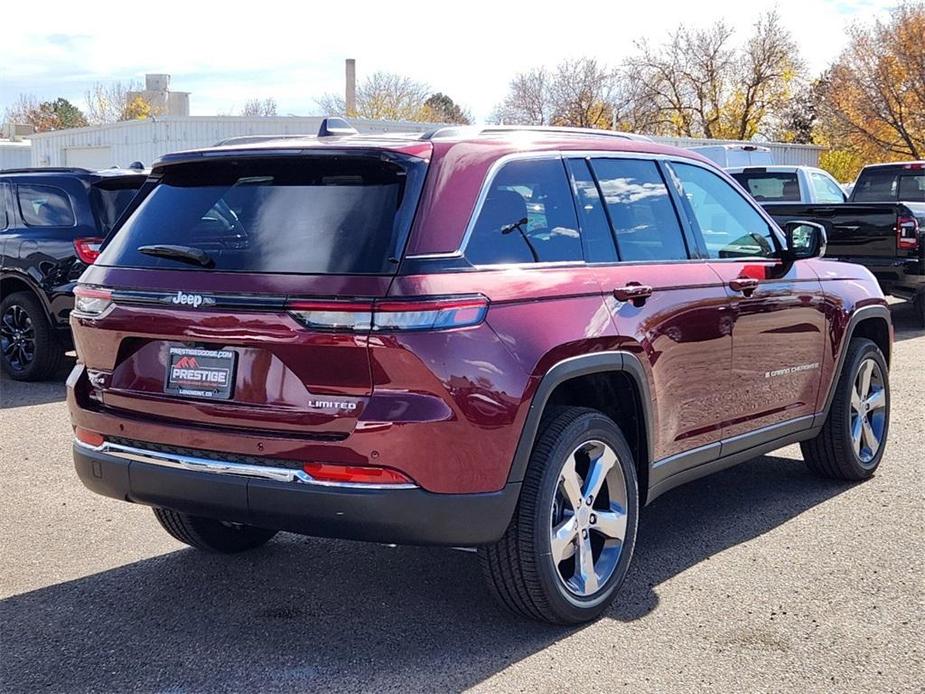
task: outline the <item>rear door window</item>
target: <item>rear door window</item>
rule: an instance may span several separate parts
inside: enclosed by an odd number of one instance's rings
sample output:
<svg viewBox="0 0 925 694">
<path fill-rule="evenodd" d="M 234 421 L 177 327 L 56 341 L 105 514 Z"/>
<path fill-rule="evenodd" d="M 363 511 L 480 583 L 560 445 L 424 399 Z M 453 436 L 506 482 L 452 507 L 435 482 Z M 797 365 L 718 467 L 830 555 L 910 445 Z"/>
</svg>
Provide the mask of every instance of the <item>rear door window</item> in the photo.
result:
<svg viewBox="0 0 925 694">
<path fill-rule="evenodd" d="M 815 192 L 818 201 L 824 203 L 841 203 L 845 202 L 845 194 L 837 183 L 826 175 L 818 172 L 811 172 L 810 175 Z"/>
<path fill-rule="evenodd" d="M 573 197 L 563 163 L 559 158 L 513 160 L 502 167 L 492 181 L 477 218 L 465 250 L 465 257 L 474 265 L 517 263 L 555 262 L 580 261 L 584 259 Z"/>
<path fill-rule="evenodd" d="M 167 169 L 161 182 L 145 197 L 106 247 L 97 263 L 101 265 L 238 272 L 331 274 L 389 274 L 396 270 L 417 202 L 426 167 L 422 160 L 404 157 L 387 160 L 378 157 L 353 155 L 226 160 L 176 165 Z M 152 247 L 167 245 L 204 252 L 203 262 L 192 262 L 152 251 Z"/>
<path fill-rule="evenodd" d="M 680 223 L 666 184 L 655 161 L 614 158 L 597 158 L 592 160 L 592 167 L 602 191 L 616 239 L 618 252 L 621 261 L 650 261 L 687 259 L 689 255 Z"/>
<path fill-rule="evenodd" d="M 53 186 L 30 184 L 17 184 L 17 197 L 21 215 L 26 225 L 32 227 L 73 227 L 76 222 L 73 208 L 69 197 L 65 191 Z"/>
<path fill-rule="evenodd" d="M 122 213 L 134 197 L 144 181 L 143 177 L 129 179 L 105 180 L 94 185 L 91 191 L 91 204 L 103 236 L 111 230 Z"/>
<path fill-rule="evenodd" d="M 672 167 L 681 183 L 687 201 L 710 258 L 776 257 L 776 247 L 770 226 L 752 205 L 731 185 L 716 174 L 702 167 L 680 163 L 672 163 Z"/>
<path fill-rule="evenodd" d="M 752 172 L 746 171 L 731 174 L 733 178 L 743 186 L 753 198 L 760 202 L 800 202 L 801 198 L 798 177 L 796 173 L 780 172 Z"/>
<path fill-rule="evenodd" d="M 586 250 L 586 257 L 589 262 L 611 262 L 617 260 L 616 250 L 601 195 L 589 168 L 588 162 L 583 159 L 568 159 L 567 164 L 572 177 L 582 236 Z"/>
</svg>

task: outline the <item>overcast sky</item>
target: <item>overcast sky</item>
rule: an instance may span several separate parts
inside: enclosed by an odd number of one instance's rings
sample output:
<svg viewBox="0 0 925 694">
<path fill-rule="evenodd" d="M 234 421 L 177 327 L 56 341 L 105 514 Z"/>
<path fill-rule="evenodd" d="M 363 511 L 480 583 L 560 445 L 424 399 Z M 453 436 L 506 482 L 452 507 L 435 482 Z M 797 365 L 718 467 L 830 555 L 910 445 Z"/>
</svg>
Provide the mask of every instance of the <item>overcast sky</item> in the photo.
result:
<svg viewBox="0 0 925 694">
<path fill-rule="evenodd" d="M 312 3 L 159 1 L 144 3 L 95 1 L 91 3 L 47 1 L 24 13 L 5 13 L 0 44 L 0 113 L 24 91 L 44 100 L 63 95 L 83 109 L 85 90 L 96 81 L 141 80 L 146 72 L 170 73 L 172 89 L 191 92 L 191 114 L 238 113 L 249 98 L 275 97 L 281 114 L 317 115 L 316 97 L 328 92 L 343 93 L 344 58 L 357 58 L 358 79 L 377 70 L 399 72 L 426 83 L 469 108 L 479 120 L 487 118 L 504 95 L 512 74 L 539 65 L 553 65 L 565 58 L 591 56 L 614 65 L 633 51 L 633 42 L 644 37 L 657 43 L 678 25 L 704 26 L 722 17 L 744 37 L 760 12 L 775 6 L 801 48 L 802 55 L 814 73 L 825 68 L 844 46 L 847 26 L 882 16 L 893 3 L 877 0 L 728 0 L 705 2 L 648 0 L 643 2 L 516 2 L 471 0 L 451 8 L 443 2 L 390 3 L 358 1 Z"/>
</svg>

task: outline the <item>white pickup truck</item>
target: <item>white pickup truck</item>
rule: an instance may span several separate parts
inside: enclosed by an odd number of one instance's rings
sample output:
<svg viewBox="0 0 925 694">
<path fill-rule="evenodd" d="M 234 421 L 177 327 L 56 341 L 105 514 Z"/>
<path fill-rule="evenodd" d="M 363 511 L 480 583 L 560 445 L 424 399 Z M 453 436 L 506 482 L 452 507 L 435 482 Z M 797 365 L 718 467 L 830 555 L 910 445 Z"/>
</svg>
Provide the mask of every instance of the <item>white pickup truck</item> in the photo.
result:
<svg viewBox="0 0 925 694">
<path fill-rule="evenodd" d="M 769 165 L 767 166 L 751 166 L 729 167 L 725 170 L 735 179 L 760 203 L 795 203 L 814 204 L 843 203 L 847 201 L 847 196 L 837 181 L 827 172 L 818 168 L 802 166 Z"/>
</svg>

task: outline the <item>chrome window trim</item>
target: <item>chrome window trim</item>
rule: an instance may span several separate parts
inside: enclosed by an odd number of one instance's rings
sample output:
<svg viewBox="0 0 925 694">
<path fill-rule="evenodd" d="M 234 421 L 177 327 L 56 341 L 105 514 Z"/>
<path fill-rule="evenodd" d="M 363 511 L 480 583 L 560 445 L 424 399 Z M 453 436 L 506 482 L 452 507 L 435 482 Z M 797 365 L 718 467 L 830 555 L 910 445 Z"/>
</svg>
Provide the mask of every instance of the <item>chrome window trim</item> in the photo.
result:
<svg viewBox="0 0 925 694">
<path fill-rule="evenodd" d="M 669 163 L 676 162 L 696 166 L 717 175 L 717 169 L 697 159 L 687 157 L 682 154 L 665 154 L 608 150 L 583 150 L 544 150 L 509 153 L 495 160 L 488 169 L 481 187 L 461 241 L 456 250 L 445 252 L 408 255 L 405 259 L 414 260 L 439 259 L 452 259 L 465 257 L 465 252 L 486 198 L 500 169 L 509 162 L 524 160 L 609 158 L 659 161 Z M 764 219 L 783 247 L 783 240 L 780 235 L 778 226 L 762 208 L 733 186 L 734 190 Z M 523 263 L 516 266 L 526 268 L 539 267 L 536 263 Z M 495 267 L 496 264 L 473 265 L 478 268 Z M 582 261 L 563 261 L 573 263 Z M 616 261 L 622 263 L 632 261 Z M 696 259 L 690 257 L 688 261 Z"/>
<path fill-rule="evenodd" d="M 74 444 L 86 450 L 136 462 L 189 471 L 221 475 L 228 475 L 290 483 L 295 483 L 326 487 L 377 490 L 392 489 L 417 489 L 417 484 L 373 484 L 316 480 L 303 470 L 255 465 L 201 458 L 180 454 L 149 450 L 108 442 L 95 447 L 76 439 Z"/>
</svg>

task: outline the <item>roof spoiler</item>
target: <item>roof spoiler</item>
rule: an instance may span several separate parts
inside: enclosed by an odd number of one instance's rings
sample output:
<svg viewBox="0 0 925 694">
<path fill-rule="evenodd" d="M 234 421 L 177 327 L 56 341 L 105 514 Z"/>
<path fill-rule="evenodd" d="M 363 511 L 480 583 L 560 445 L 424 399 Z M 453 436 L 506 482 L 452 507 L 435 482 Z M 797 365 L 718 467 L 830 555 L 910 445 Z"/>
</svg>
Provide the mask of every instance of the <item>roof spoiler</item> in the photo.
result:
<svg viewBox="0 0 925 694">
<path fill-rule="evenodd" d="M 322 120 L 317 137 L 329 137 L 342 136 L 359 135 L 358 131 L 349 124 L 345 119 L 338 117 L 327 117 Z"/>
</svg>

